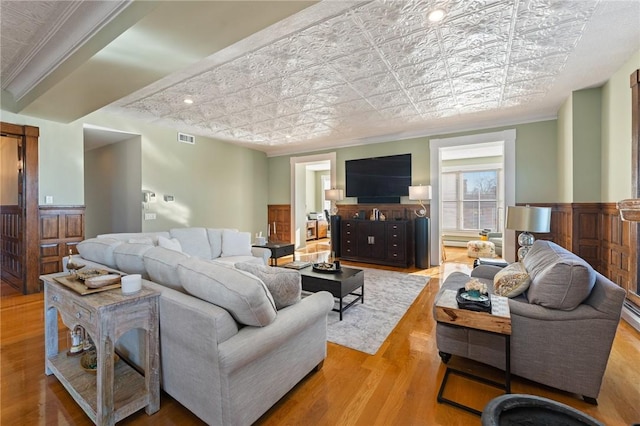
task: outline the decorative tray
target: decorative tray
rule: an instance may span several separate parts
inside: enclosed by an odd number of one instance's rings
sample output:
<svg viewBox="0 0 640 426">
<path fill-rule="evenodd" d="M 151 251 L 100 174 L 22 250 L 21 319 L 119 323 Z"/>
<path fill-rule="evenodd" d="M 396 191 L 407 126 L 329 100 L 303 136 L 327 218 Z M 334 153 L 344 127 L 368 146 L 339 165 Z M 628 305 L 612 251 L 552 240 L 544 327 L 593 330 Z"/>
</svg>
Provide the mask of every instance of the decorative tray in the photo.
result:
<svg viewBox="0 0 640 426">
<path fill-rule="evenodd" d="M 55 281 L 76 292 L 81 295 L 85 295 L 109 290 L 121 287 L 120 276 L 118 275 L 109 275 L 108 271 L 104 271 L 104 274 L 100 273 L 92 274 L 92 277 L 88 277 L 85 279 L 81 279 L 75 275 L 71 274 L 64 276 L 54 277 Z M 86 280 L 100 276 L 107 276 L 113 279 L 111 283 L 104 284 L 104 280 L 100 279 L 98 285 L 103 284 L 103 285 L 96 288 L 91 288 L 85 284 Z M 92 285 L 91 281 L 89 285 Z"/>
<path fill-rule="evenodd" d="M 340 269 L 335 267 L 335 264 L 331 263 L 321 262 L 323 263 L 315 263 L 311 266 L 315 272 L 328 273 L 336 273 L 340 272 Z"/>
<path fill-rule="evenodd" d="M 464 309 L 481 312 L 491 312 L 491 300 L 488 294 L 480 294 L 480 296 L 471 296 L 463 286 L 457 291 L 456 300 L 458 304 L 459 308 Z"/>
</svg>

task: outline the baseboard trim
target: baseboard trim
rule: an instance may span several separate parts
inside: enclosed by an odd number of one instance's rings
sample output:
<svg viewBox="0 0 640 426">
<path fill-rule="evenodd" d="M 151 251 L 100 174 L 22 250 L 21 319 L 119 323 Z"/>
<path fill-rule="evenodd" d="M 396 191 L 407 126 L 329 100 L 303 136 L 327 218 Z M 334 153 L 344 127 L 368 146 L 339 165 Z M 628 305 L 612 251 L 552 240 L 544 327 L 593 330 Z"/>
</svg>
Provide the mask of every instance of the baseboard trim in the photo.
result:
<svg viewBox="0 0 640 426">
<path fill-rule="evenodd" d="M 623 319 L 639 332 L 640 332 L 640 316 L 635 313 L 633 308 L 630 307 L 626 304 L 629 302 L 625 302 L 625 305 L 623 306 L 622 315 L 621 315 Z"/>
</svg>

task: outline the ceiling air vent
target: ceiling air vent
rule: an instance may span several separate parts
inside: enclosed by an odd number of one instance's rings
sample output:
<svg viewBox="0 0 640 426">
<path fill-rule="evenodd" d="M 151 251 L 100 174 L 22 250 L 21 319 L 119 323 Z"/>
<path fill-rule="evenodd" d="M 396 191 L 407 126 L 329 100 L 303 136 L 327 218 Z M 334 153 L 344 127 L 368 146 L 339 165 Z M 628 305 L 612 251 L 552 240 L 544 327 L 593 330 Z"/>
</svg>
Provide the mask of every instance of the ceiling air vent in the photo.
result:
<svg viewBox="0 0 640 426">
<path fill-rule="evenodd" d="M 195 136 L 179 132 L 177 138 L 179 142 L 191 144 L 195 144 Z"/>
</svg>

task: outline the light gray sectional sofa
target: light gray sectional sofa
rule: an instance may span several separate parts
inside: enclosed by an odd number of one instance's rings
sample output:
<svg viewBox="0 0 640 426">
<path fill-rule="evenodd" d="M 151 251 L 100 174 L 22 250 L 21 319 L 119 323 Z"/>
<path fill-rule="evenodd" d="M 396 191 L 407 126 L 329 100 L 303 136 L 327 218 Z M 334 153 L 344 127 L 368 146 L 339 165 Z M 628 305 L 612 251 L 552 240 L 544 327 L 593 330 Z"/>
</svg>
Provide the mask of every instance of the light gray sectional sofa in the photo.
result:
<svg viewBox="0 0 640 426">
<path fill-rule="evenodd" d="M 512 326 L 511 345 L 511 372 L 516 375 L 559 389 L 583 396 L 587 402 L 596 403 L 612 345 L 619 321 L 625 296 L 624 290 L 596 271 L 581 258 L 550 241 L 537 240 L 522 262 L 531 282 L 526 292 L 509 300 Z M 442 360 L 447 363 L 452 354 L 472 359 L 501 369 L 505 369 L 504 337 L 475 330 L 453 327 L 439 322 L 436 327 L 437 344 Z M 471 276 L 485 282 L 490 292 L 494 292 L 494 277 L 501 268 L 483 265 L 472 270 Z M 443 284 L 436 301 L 444 289 L 456 290 L 464 286 L 470 277 L 458 272 L 450 275 Z"/>
<path fill-rule="evenodd" d="M 300 300 L 298 271 L 282 270 L 282 279 L 266 264 L 270 250 L 250 248 L 250 240 L 236 231 L 200 228 L 181 228 L 165 232 L 138 234 L 109 234 L 86 240 L 77 245 L 81 258 L 73 260 L 91 267 L 105 267 L 127 273 L 140 273 L 146 278 L 142 285 L 160 291 L 160 335 L 161 385 L 166 392 L 209 425 L 251 425 L 310 372 L 321 367 L 326 355 L 327 316 L 333 307 L 333 297 L 328 292 L 318 292 Z M 140 367 L 145 345 L 143 334 L 135 330 L 121 337 L 116 346 L 121 355 Z M 268 275 L 270 285 L 298 285 L 297 291 L 271 293 L 258 275 L 261 270 Z M 254 275 L 239 268 L 253 270 Z"/>
</svg>

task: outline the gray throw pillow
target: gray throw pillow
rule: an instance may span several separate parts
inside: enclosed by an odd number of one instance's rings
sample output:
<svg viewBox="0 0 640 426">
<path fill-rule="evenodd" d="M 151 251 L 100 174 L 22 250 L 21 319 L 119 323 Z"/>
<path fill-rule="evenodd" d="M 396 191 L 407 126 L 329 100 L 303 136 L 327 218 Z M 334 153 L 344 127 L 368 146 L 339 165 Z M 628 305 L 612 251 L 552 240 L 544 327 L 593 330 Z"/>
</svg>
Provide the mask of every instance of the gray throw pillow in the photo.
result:
<svg viewBox="0 0 640 426">
<path fill-rule="evenodd" d="M 218 263 L 193 257 L 178 263 L 178 274 L 183 287 L 189 294 L 226 309 L 238 323 L 253 326 L 265 326 L 273 322 L 277 315 L 275 304 L 268 290 L 262 281 L 252 274 Z"/>
<path fill-rule="evenodd" d="M 263 281 L 271 294 L 278 310 L 296 303 L 301 300 L 301 279 L 299 271 L 285 268 L 273 267 L 255 263 L 243 262 L 234 264 L 237 269 L 251 273 Z"/>
</svg>

